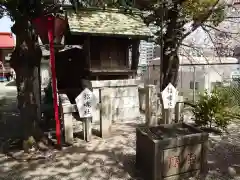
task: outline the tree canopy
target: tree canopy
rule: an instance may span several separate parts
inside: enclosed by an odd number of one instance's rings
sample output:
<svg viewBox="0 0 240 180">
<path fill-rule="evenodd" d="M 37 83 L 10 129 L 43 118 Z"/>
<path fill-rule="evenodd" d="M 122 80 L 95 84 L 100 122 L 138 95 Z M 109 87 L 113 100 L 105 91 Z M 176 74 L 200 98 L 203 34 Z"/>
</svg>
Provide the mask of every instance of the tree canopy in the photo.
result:
<svg viewBox="0 0 240 180">
<path fill-rule="evenodd" d="M 225 19 L 225 9 L 227 6 L 227 4 L 218 0 L 171 0 L 173 1 L 162 0 L 158 2 L 154 1 L 149 1 L 153 3 L 149 3 L 148 1 L 144 1 L 138 0 L 138 8 L 142 10 L 149 11 L 146 17 L 145 15 L 145 20 L 147 24 L 152 24 L 158 27 L 162 27 L 160 26 L 163 25 L 163 36 L 168 35 L 168 36 L 173 33 L 176 35 L 169 37 L 174 38 L 174 41 L 180 43 L 189 35 L 199 27 L 205 23 L 209 23 L 216 26 Z M 160 28 L 159 30 L 156 34 L 157 38 L 158 37 L 157 41 L 159 44 L 161 34 Z"/>
<path fill-rule="evenodd" d="M 100 8 L 107 7 L 119 7 L 138 10 L 142 12 L 143 18 L 147 25 L 151 25 L 155 26 L 157 30 L 155 33 L 155 42 L 162 47 L 163 57 L 164 61 L 163 66 L 163 77 L 161 78 L 161 82 L 166 85 L 167 81 L 176 84 L 177 74 L 173 75 L 170 71 L 177 71 L 179 62 L 174 56 L 176 57 L 180 46 L 184 45 L 183 43 L 184 39 L 201 26 L 206 32 L 208 29 L 205 25 L 209 27 L 217 27 L 226 17 L 226 9 L 233 5 L 223 0 L 134 0 L 136 1 L 128 0 L 85 0 L 70 0 L 70 2 L 76 10 L 77 7 L 96 7 Z M 53 6 L 52 2 L 59 2 L 63 5 L 66 1 L 65 0 L 61 1 L 33 0 L 0 0 L 0 14 L 3 15 L 3 12 L 11 17 L 13 21 L 15 21 L 20 18 L 30 19 L 41 14 L 47 13 L 49 9 L 52 10 Z"/>
<path fill-rule="evenodd" d="M 107 7 L 118 7 L 138 10 L 142 12 L 142 16 L 147 25 L 151 25 L 155 26 L 157 30 L 155 33 L 155 42 L 161 46 L 162 48 L 164 62 L 162 63 L 163 67 L 163 76 L 161 79 L 164 88 L 169 81 L 176 85 L 177 74 L 173 75 L 172 71 L 177 72 L 178 66 L 177 53 L 180 46 L 184 45 L 182 41 L 201 26 L 206 32 L 208 29 L 205 25 L 209 27 L 217 27 L 226 17 L 226 10 L 234 4 L 221 0 L 134 0 L 136 1 L 128 0 L 85 0 L 70 0 L 70 4 L 72 4 L 75 9 L 78 7 L 96 7 L 100 8 Z M 52 10 L 53 6 L 52 2 L 57 2 L 63 5 L 67 2 L 65 0 L 61 1 L 33 0 L 0 0 L 0 14 L 3 15 L 4 13 L 11 17 L 13 21 L 15 21 L 20 18 L 30 19 L 41 14 L 47 13 L 49 9 Z"/>
<path fill-rule="evenodd" d="M 69 1 L 75 6 L 83 6 L 88 7 L 93 6 L 98 7 L 102 7 L 106 4 L 111 7 L 117 7 L 124 6 L 130 8 L 136 7 L 140 10 L 149 12 L 145 19 L 147 24 L 152 23 L 157 26 L 161 26 L 161 16 L 163 16 L 164 25 L 165 29 L 169 21 L 174 21 L 173 16 L 177 14 L 178 23 L 182 24 L 181 25 L 179 31 L 187 23 L 192 22 L 192 31 L 198 27 L 199 27 L 201 23 L 210 22 L 215 26 L 219 24 L 219 22 L 223 21 L 225 17 L 224 9 L 228 6 L 224 1 L 216 0 L 174 0 L 170 1 L 166 0 L 149 0 L 151 1 L 143 0 L 136 0 L 134 5 L 132 0 L 108 0 L 94 1 L 84 0 L 80 1 L 76 0 Z M 0 0 L 0 13 L 1 17 L 4 13 L 13 19 L 13 21 L 18 18 L 25 16 L 31 18 L 45 12 L 47 8 L 51 7 L 51 2 L 56 2 L 58 1 L 34 0 Z M 64 5 L 65 0 L 61 1 Z M 185 36 L 192 32 L 188 32 Z"/>
</svg>

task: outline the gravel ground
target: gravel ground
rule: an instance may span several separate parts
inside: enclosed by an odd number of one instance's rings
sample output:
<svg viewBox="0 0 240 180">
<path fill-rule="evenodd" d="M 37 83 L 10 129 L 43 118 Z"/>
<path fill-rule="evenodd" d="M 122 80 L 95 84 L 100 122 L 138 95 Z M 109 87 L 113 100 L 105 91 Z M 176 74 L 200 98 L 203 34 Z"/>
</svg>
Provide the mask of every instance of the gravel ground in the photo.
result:
<svg viewBox="0 0 240 180">
<path fill-rule="evenodd" d="M 131 120 L 116 124 L 113 127 L 113 133 L 110 139 L 102 139 L 95 137 L 88 143 L 76 138 L 76 140 L 73 147 L 64 148 L 61 152 L 56 152 L 55 157 L 44 160 L 36 160 L 28 162 L 20 162 L 8 157 L 4 154 L 0 154 L 0 180 L 8 179 L 11 180 L 23 179 L 28 180 L 53 180 L 57 179 L 66 180 L 120 180 L 140 179 L 134 167 L 135 159 L 135 128 L 137 124 L 143 122 L 143 118 L 138 118 L 140 119 Z M 238 121 L 234 121 L 229 127 L 229 134 L 225 134 L 221 136 L 210 135 L 210 149 L 208 156 L 209 172 L 206 179 L 209 180 L 240 180 L 240 149 L 239 145 L 240 141 L 240 136 L 239 132 L 240 124 Z M 8 119 L 4 118 L 4 122 L 8 121 Z M 9 133 L 12 130 L 8 129 Z"/>
<path fill-rule="evenodd" d="M 53 159 L 32 161 L 33 162 L 18 162 L 2 154 L 0 160 L 1 165 L 0 168 L 0 179 L 23 179 L 32 180 L 59 179 L 68 180 L 72 179 L 81 180 L 98 180 L 137 179 L 142 179 L 136 177 L 138 176 L 134 168 L 135 156 L 135 132 L 136 120 L 125 123 L 121 123 L 114 125 L 113 130 L 114 132 L 111 138 L 103 140 L 94 136 L 93 140 L 89 143 L 87 143 L 77 138 L 73 147 L 69 147 L 60 152 L 57 152 L 55 157 Z M 208 156 L 209 170 L 206 180 L 228 180 L 233 179 L 235 180 L 240 179 L 239 172 L 240 174 L 240 148 L 238 147 L 239 141 L 239 126 L 235 123 L 229 127 L 230 135 L 225 134 L 221 137 L 211 135 L 210 142 L 210 151 Z"/>
</svg>

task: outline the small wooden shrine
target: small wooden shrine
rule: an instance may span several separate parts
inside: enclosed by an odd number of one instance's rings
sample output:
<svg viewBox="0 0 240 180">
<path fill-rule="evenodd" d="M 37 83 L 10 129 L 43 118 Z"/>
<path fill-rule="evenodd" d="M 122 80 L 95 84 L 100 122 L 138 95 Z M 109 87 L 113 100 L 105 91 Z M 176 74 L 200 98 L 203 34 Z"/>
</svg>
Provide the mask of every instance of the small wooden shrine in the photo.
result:
<svg viewBox="0 0 240 180">
<path fill-rule="evenodd" d="M 68 51 L 56 53 L 56 66 L 58 85 L 60 96 L 64 97 L 66 101 L 66 95 L 69 99 L 68 103 L 74 103 L 74 99 L 80 90 L 84 90 L 86 79 L 90 80 L 93 92 L 98 99 L 101 105 L 99 109 L 96 109 L 93 119 L 94 122 L 106 119 L 111 122 L 121 119 L 134 118 L 139 115 L 138 87 L 138 83 L 135 77 L 137 73 L 137 69 L 139 58 L 139 46 L 140 40 L 146 40 L 152 35 L 149 29 L 138 15 L 134 13 L 127 13 L 122 10 L 102 10 L 84 9 L 77 12 L 67 11 L 68 29 L 65 35 L 65 44 L 70 45 L 78 45 L 83 48 L 74 48 Z M 108 100 L 104 103 L 105 99 L 105 95 L 109 95 Z M 102 111 L 107 108 L 108 113 Z M 76 109 L 70 112 L 76 111 Z"/>
<path fill-rule="evenodd" d="M 65 37 L 65 44 L 72 45 L 81 45 L 83 48 L 83 52 L 79 54 L 72 54 L 71 62 L 75 67 L 80 66 L 85 69 L 85 73 L 88 72 L 91 80 L 106 80 L 127 79 L 135 76 L 137 70 L 139 55 L 139 44 L 140 40 L 144 39 L 146 40 L 151 34 L 151 33 L 139 16 L 120 12 L 120 10 L 87 10 L 85 9 L 77 13 L 71 12 L 67 12 L 67 14 L 69 29 Z"/>
</svg>

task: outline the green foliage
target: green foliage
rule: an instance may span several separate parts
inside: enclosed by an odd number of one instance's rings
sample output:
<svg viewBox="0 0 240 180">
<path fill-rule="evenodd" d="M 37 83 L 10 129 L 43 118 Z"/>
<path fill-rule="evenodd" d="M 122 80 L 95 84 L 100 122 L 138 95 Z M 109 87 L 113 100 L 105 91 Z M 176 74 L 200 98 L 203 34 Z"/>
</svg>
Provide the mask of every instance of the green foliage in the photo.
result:
<svg viewBox="0 0 240 180">
<path fill-rule="evenodd" d="M 220 22 L 221 23 L 226 17 L 226 12 L 225 14 L 226 5 L 224 4 L 220 4 L 220 5 L 216 7 L 212 14 L 210 15 L 209 19 L 211 23 L 215 26 L 218 26 Z"/>
<path fill-rule="evenodd" d="M 153 23 L 160 27 L 162 22 L 161 18 L 163 14 L 163 24 L 167 29 L 167 25 L 170 25 L 169 21 L 173 21 L 174 20 L 172 15 L 174 11 L 178 11 L 177 16 L 177 20 L 175 26 L 182 31 L 185 29 L 180 29 L 187 23 L 193 22 L 198 27 L 205 23 L 211 23 L 216 26 L 225 19 L 225 8 L 227 7 L 225 3 L 221 1 L 217 0 L 194 0 L 174 1 L 162 0 L 158 1 L 154 0 L 148 1 L 139 0 L 141 1 L 136 1 L 138 9 L 154 12 L 149 14 L 145 17 L 147 24 Z M 157 31 L 156 36 L 161 35 Z M 161 9 L 163 5 L 163 10 Z M 176 9 L 173 8 L 176 7 Z"/>
<path fill-rule="evenodd" d="M 175 22 L 176 27 L 183 32 L 184 30 L 183 26 L 187 23 L 193 21 L 197 21 L 203 23 L 207 21 L 211 21 L 215 25 L 216 25 L 225 19 L 225 15 L 224 11 L 226 6 L 227 5 L 218 3 L 219 0 L 191 0 L 177 1 L 159 0 L 161 1 L 152 0 L 148 1 L 144 0 L 136 0 L 134 5 L 132 0 L 81 0 L 83 1 L 75 0 L 70 1 L 73 5 L 78 4 L 77 6 L 83 6 L 87 7 L 91 6 L 98 7 L 103 7 L 105 3 L 109 7 L 123 7 L 127 8 L 136 7 L 140 10 L 145 10 L 151 12 L 150 14 L 145 17 L 146 23 L 152 23 L 154 22 L 157 26 L 161 26 L 161 17 L 163 14 L 163 23 L 166 24 L 173 19 L 172 13 L 177 10 L 178 11 L 178 19 L 176 24 Z M 37 16 L 45 12 L 49 5 L 47 2 L 51 2 L 52 1 L 42 0 L 35 1 L 31 0 L 0 0 L 0 18 L 4 11 L 14 20 L 23 16 L 30 18 Z M 177 9 L 172 8 L 177 4 Z M 156 36 L 161 35 L 157 31 Z M 162 11 L 162 4 L 163 3 L 164 8 Z M 180 36 L 178 38 L 182 39 Z"/>
<path fill-rule="evenodd" d="M 226 4 L 223 4 L 223 1 L 217 0 L 175 0 L 177 1 L 161 0 L 158 1 L 154 0 L 138 0 L 134 2 L 136 2 L 139 9 L 145 12 L 143 16 L 146 24 L 150 25 L 155 25 L 158 30 L 154 32 L 155 36 L 153 39 L 154 42 L 162 47 L 162 54 L 164 60 L 161 64 L 163 68 L 161 76 L 161 86 L 162 91 L 166 85 L 170 82 L 175 85 L 177 84 L 177 75 L 179 64 L 178 53 L 179 47 L 181 47 L 183 41 L 192 33 L 197 29 L 205 24 L 211 24 L 212 26 L 216 26 L 225 19 L 225 12 Z"/>
<path fill-rule="evenodd" d="M 12 18 L 12 20 L 20 19 L 24 17 L 25 18 L 31 19 L 31 18 L 39 15 L 39 14 L 43 13 L 44 9 L 46 6 L 46 5 L 43 0 L 34 1 L 30 0 L 0 0 L 0 14 L 3 13 L 7 15 Z"/>
<path fill-rule="evenodd" d="M 216 88 L 211 91 L 211 93 L 205 92 L 199 95 L 199 99 L 196 103 L 192 110 L 195 119 L 195 123 L 200 126 L 208 126 L 212 127 L 212 125 L 214 125 L 219 128 L 224 129 L 226 128 L 230 121 L 231 121 L 232 117 L 229 111 L 228 106 L 230 99 L 229 94 L 225 91 L 223 91 L 217 88 Z"/>
<path fill-rule="evenodd" d="M 188 0 L 183 2 L 183 12 L 190 17 L 192 17 L 192 19 L 198 19 L 198 17 L 204 14 L 208 13 L 209 9 L 216 3 L 216 0 Z"/>
<path fill-rule="evenodd" d="M 233 106 L 237 105 L 240 106 L 240 86 L 238 85 L 233 85 L 225 87 L 220 87 L 218 88 L 227 93 L 228 93 L 231 99 L 231 105 Z"/>
<path fill-rule="evenodd" d="M 218 88 L 218 89 L 228 94 L 229 98 L 229 100 L 228 107 L 230 113 L 231 111 L 231 115 L 232 115 L 236 118 L 240 119 L 240 85 L 237 83 L 238 84 L 234 83 L 229 86 L 221 87 L 223 86 L 219 87 Z"/>
<path fill-rule="evenodd" d="M 191 20 L 197 21 L 203 23 L 204 23 L 207 21 L 211 23 L 215 26 L 216 26 L 225 19 L 225 9 L 226 5 L 223 3 L 218 3 L 218 0 L 188 0 L 183 2 L 183 12 L 188 19 Z M 203 17 L 206 20 L 202 21 Z"/>
</svg>

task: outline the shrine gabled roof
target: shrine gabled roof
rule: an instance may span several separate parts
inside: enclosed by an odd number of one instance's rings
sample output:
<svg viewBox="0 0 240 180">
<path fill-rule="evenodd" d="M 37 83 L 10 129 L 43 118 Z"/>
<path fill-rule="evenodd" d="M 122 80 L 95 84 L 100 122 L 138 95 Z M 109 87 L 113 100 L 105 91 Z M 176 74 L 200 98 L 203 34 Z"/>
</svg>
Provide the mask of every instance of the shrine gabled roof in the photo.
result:
<svg viewBox="0 0 240 180">
<path fill-rule="evenodd" d="M 67 14 L 69 27 L 70 28 L 70 32 L 73 33 L 79 34 L 79 33 L 95 35 L 103 35 L 107 36 L 108 35 L 127 36 L 131 37 L 135 36 L 140 37 L 148 37 L 152 36 L 151 30 L 147 27 L 139 15 L 120 12 L 116 10 L 107 11 L 93 10 L 81 10 L 83 11 L 79 11 L 76 13 L 72 12 L 68 12 Z"/>
<path fill-rule="evenodd" d="M 14 37 L 13 39 L 12 33 L 6 32 L 0 32 L 0 49 L 13 49 L 15 46 Z"/>
</svg>

